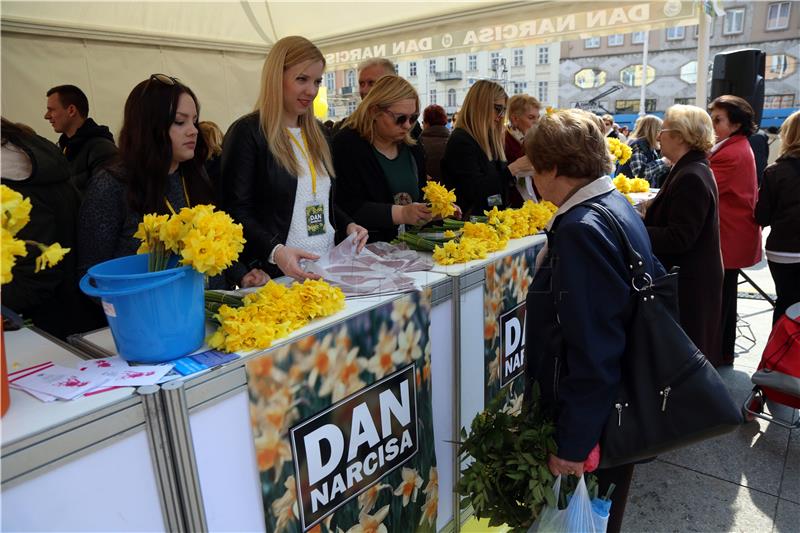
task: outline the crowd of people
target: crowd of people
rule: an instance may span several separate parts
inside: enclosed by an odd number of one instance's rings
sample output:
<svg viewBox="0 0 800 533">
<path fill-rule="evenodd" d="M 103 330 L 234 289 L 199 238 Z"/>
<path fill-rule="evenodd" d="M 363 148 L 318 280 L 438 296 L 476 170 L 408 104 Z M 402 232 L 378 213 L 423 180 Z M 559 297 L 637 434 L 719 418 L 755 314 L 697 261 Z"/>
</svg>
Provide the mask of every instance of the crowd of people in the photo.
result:
<svg viewBox="0 0 800 533">
<path fill-rule="evenodd" d="M 2 182 L 32 199 L 31 222 L 20 237 L 59 243 L 74 250 L 57 268 L 34 275 L 33 259 L 20 260 L 11 283 L 3 287 L 3 304 L 61 338 L 102 325 L 100 306 L 79 294 L 76 280 L 95 264 L 135 252 L 139 244 L 133 236 L 145 213 L 167 214 L 199 204 L 215 204 L 242 224 L 247 242 L 239 261 L 208 284 L 214 287 L 253 287 L 282 274 L 299 280 L 315 277 L 303 268 L 351 234 L 361 249 L 368 241 L 392 241 L 405 225 L 425 224 L 434 219 L 421 190 L 430 178 L 457 192 L 459 215 L 470 217 L 493 207 L 519 207 L 526 200 L 553 202 L 559 209 L 547 229 L 548 244 L 536 264 L 550 266 L 536 271 L 528 298 L 529 376 L 549 385 L 542 393 L 557 404 L 558 452 L 549 465 L 554 473 L 576 473 L 598 438 L 620 380 L 619 364 L 625 346 L 626 302 L 630 289 L 620 243 L 587 202 L 600 203 L 614 214 L 653 277 L 678 266 L 680 321 L 688 335 L 715 366 L 731 365 L 734 353 L 738 272 L 761 260 L 761 226 L 772 226 L 765 253 L 777 290 L 776 320 L 800 294 L 800 112 L 790 116 L 781 128 L 782 146 L 778 161 L 765 169 L 759 193 L 758 167 L 747 138 L 756 131 L 753 108 L 741 97 L 721 96 L 707 110 L 682 104 L 668 108 L 664 117 L 642 116 L 627 140 L 633 152 L 629 162 L 614 170 L 605 137 L 621 137 L 611 118 L 571 109 L 544 113 L 540 102 L 529 95 L 508 96 L 500 84 L 480 79 L 470 87 L 451 132 L 445 110 L 435 104 L 421 111 L 418 92 L 384 59 L 370 59 L 359 68 L 360 105 L 350 117 L 326 126 L 316 119 L 312 109 L 327 65 L 322 52 L 305 37 L 284 37 L 271 48 L 262 68 L 260 90 L 254 111 L 236 120 L 224 135 L 214 123 L 200 121 L 201 99 L 180 79 L 156 73 L 136 85 L 128 96 L 118 139 L 90 118 L 87 96 L 74 85 L 62 85 L 47 91 L 47 119 L 60 137 L 57 146 L 3 117 L 2 127 Z M 658 195 L 638 212 L 617 192 L 610 177 L 616 171 L 660 187 Z M 619 530 L 632 465 L 601 473 L 601 484 L 618 486 L 609 531 Z"/>
</svg>

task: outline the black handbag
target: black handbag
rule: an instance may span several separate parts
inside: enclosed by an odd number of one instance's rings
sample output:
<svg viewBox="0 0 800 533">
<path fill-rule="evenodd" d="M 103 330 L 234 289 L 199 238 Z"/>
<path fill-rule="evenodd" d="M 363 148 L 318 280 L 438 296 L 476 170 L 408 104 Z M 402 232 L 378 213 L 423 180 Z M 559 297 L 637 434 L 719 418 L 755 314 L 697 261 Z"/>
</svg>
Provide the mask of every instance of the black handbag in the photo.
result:
<svg viewBox="0 0 800 533">
<path fill-rule="evenodd" d="M 742 423 L 742 414 L 718 373 L 678 324 L 677 295 L 678 273 L 674 271 L 654 281 L 646 271 L 641 255 L 635 251 L 616 218 L 604 205 L 592 203 L 586 205 L 601 215 L 618 238 L 630 269 L 632 291 L 631 298 L 631 320 L 627 327 L 625 352 L 622 361 L 622 377 L 618 398 L 604 428 L 600 443 L 601 454 L 600 469 L 646 460 L 677 448 L 731 431 Z"/>
</svg>

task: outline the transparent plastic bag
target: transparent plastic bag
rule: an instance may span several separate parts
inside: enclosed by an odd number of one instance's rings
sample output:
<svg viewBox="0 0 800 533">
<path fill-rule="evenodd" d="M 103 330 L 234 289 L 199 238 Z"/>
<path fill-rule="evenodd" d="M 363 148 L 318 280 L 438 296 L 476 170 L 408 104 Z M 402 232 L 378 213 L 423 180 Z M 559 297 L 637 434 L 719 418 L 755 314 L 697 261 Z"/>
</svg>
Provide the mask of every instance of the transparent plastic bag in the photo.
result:
<svg viewBox="0 0 800 533">
<path fill-rule="evenodd" d="M 572 495 L 566 508 L 562 510 L 557 507 L 546 506 L 528 531 L 530 533 L 605 533 L 607 528 L 609 512 L 602 513 L 602 509 L 606 505 L 594 506 L 587 489 L 584 478 L 582 475 L 575 490 Z M 561 476 L 559 475 L 554 482 L 553 489 L 556 501 L 558 503 L 561 485 Z"/>
</svg>

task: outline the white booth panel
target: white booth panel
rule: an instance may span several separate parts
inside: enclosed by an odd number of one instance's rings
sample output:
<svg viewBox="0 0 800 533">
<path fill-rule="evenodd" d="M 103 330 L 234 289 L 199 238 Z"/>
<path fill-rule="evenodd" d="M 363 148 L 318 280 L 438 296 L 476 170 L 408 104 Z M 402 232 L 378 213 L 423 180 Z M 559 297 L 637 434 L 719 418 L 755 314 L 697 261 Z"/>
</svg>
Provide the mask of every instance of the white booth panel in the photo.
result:
<svg viewBox="0 0 800 533">
<path fill-rule="evenodd" d="M 453 372 L 454 361 L 453 344 L 453 310 L 452 301 L 448 300 L 433 307 L 431 311 L 431 369 L 432 391 L 432 407 L 434 422 L 436 460 L 439 478 L 439 492 L 437 526 L 437 532 L 453 519 L 453 500 L 451 496 L 454 482 L 453 469 L 453 456 L 456 452 L 453 433 L 453 419 L 455 414 Z"/>
<path fill-rule="evenodd" d="M 264 531 L 265 525 L 259 475 L 255 459 L 255 450 L 250 423 L 247 389 L 243 388 L 240 392 L 207 406 L 190 411 L 190 422 L 196 458 L 199 481 L 205 506 L 206 517 L 209 531 Z"/>
<path fill-rule="evenodd" d="M 91 453 L 54 468 L 40 475 L 2 489 L 2 531 L 165 531 L 165 526 L 146 433 L 143 429 L 133 434 L 95 450 Z"/>
<path fill-rule="evenodd" d="M 484 285 L 481 283 L 469 289 L 460 295 L 460 309 L 461 313 L 460 326 L 460 334 L 461 426 L 469 431 L 470 425 L 474 417 L 484 409 L 485 373 L 484 364 Z"/>
</svg>

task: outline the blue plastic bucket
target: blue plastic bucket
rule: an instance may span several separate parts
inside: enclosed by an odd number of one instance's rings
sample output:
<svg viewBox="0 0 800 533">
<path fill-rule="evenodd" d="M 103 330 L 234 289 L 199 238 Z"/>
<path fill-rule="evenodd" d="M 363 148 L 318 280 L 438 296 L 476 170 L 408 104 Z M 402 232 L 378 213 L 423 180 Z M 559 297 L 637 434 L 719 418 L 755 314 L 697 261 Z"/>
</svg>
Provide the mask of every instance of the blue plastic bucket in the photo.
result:
<svg viewBox="0 0 800 533">
<path fill-rule="evenodd" d="M 184 266 L 156 272 L 148 272 L 148 254 L 140 254 L 110 260 L 91 267 L 80 281 L 80 289 L 89 296 L 100 298 L 119 354 L 123 359 L 136 362 L 153 363 L 165 362 L 191 353 L 203 345 L 205 332 L 204 295 L 204 276 L 188 266 Z"/>
</svg>

